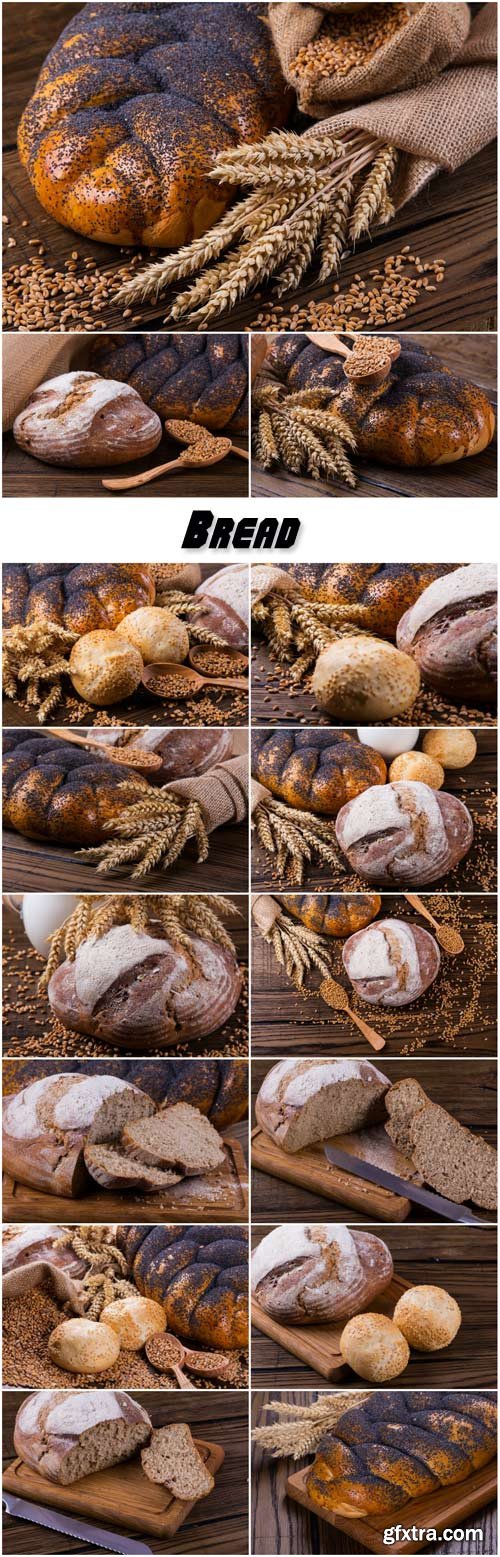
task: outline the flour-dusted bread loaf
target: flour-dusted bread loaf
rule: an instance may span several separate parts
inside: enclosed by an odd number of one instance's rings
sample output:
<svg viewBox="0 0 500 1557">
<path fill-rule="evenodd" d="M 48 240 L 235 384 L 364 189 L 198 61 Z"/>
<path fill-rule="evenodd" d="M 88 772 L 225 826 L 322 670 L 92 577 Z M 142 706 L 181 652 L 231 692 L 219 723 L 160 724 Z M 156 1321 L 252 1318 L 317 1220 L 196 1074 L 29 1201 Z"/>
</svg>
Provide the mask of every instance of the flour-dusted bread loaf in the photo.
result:
<svg viewBox="0 0 500 1557">
<path fill-rule="evenodd" d="M 327 1432 L 319 1446 L 306 1482 L 308 1496 L 319 1510 L 354 1518 L 371 1514 L 392 1516 L 411 1499 L 460 1483 L 494 1457 L 496 1449 L 497 1407 L 493 1394 L 474 1391 L 390 1391 L 377 1391 L 364 1403 L 343 1413 L 334 1429 Z"/>
<path fill-rule="evenodd" d="M 150 775 L 150 782 L 162 785 L 179 778 L 197 776 L 234 754 L 232 733 L 227 730 L 191 729 L 159 729 L 155 727 L 143 729 L 92 729 L 92 739 L 105 747 L 118 745 L 126 750 L 127 745 L 154 752 L 161 757 L 161 766 Z"/>
<path fill-rule="evenodd" d="M 159 416 L 145 405 L 140 396 L 131 386 L 84 371 L 71 371 L 40 384 L 14 422 L 13 431 L 15 441 L 28 453 L 46 463 L 66 466 L 101 467 L 139 459 L 153 451 L 161 441 L 162 425 Z"/>
<path fill-rule="evenodd" d="M 218 1130 L 223 1131 L 248 1115 L 248 1066 L 245 1059 L 190 1059 L 169 1057 L 160 1059 L 123 1058 L 112 1061 L 113 1075 L 132 1084 L 146 1094 L 159 1109 L 181 1101 L 189 1102 L 208 1117 Z M 87 1077 L 102 1070 L 101 1061 L 79 1059 L 63 1062 L 33 1060 L 13 1061 L 10 1070 L 9 1091 L 19 1090 L 44 1074 L 59 1075 L 67 1070 Z"/>
<path fill-rule="evenodd" d="M 474 564 L 457 568 L 454 572 L 430 585 L 400 621 L 397 631 L 397 646 L 415 659 L 425 682 L 442 694 L 461 704 L 466 700 L 483 705 L 496 701 L 497 677 L 497 618 L 498 610 L 497 569 L 494 564 Z"/>
<path fill-rule="evenodd" d="M 140 1090 L 117 1077 L 99 1073 L 90 1077 L 80 1074 L 42 1077 L 21 1091 L 5 1098 L 3 1106 L 3 1167 L 13 1178 L 34 1188 L 72 1197 L 83 1194 L 89 1185 L 83 1153 L 85 1142 L 112 1142 L 118 1140 L 127 1121 L 154 1113 L 154 1102 Z"/>
<path fill-rule="evenodd" d="M 440 1194 L 458 1203 L 470 1200 L 482 1208 L 493 1210 L 497 1207 L 497 1152 L 485 1140 L 462 1125 L 441 1106 L 433 1103 L 417 1082 L 411 1078 L 394 1084 L 386 1095 L 385 1103 L 389 1118 L 385 1128 L 398 1149 L 413 1161 L 427 1183 Z"/>
<path fill-rule="evenodd" d="M 125 1127 L 122 1136 L 122 1144 L 134 1159 L 156 1167 L 168 1168 L 188 1176 L 208 1173 L 224 1166 L 225 1157 L 221 1138 L 208 1119 L 189 1103 L 181 1102 L 166 1108 L 142 1129 L 138 1120 Z"/>
<path fill-rule="evenodd" d="M 367 789 L 340 810 L 336 823 L 338 841 L 351 866 L 363 879 L 381 886 L 395 884 L 408 887 L 421 886 L 439 880 L 453 870 L 469 851 L 473 840 L 473 823 L 467 807 L 454 795 L 436 791 L 419 781 L 401 781 Z"/>
<path fill-rule="evenodd" d="M 348 732 L 315 730 L 263 730 L 252 735 L 252 771 L 255 778 L 269 790 L 271 794 L 295 808 L 316 814 L 335 815 L 343 806 L 370 786 L 385 784 L 387 766 L 379 753 L 364 745 Z"/>
<path fill-rule="evenodd" d="M 74 1483 L 89 1474 L 131 1458 L 136 1451 L 149 1442 L 153 1425 L 146 1411 L 130 1396 L 122 1391 L 89 1389 L 84 1391 L 41 1390 L 31 1394 L 25 1399 L 17 1414 L 14 1432 L 14 1447 L 20 1458 L 45 1478 L 64 1486 Z"/>
<path fill-rule="evenodd" d="M 53 1012 L 66 1027 L 116 1045 L 144 1052 L 163 1043 L 171 1046 L 188 1040 L 195 1041 L 221 1028 L 235 1010 L 242 990 L 243 975 L 233 954 L 214 942 L 193 936 L 190 942 L 196 973 L 184 948 L 166 939 L 160 928 L 158 935 L 135 929 L 129 924 L 113 926 L 103 937 L 90 936 L 78 947 L 73 961 L 65 960 L 55 971 L 48 986 L 48 997 Z"/>
<path fill-rule="evenodd" d="M 102 628 L 114 629 L 124 617 L 140 607 L 154 604 L 155 593 L 154 572 L 148 564 L 6 564 L 3 569 L 2 591 L 4 628 L 41 622 L 53 622 L 79 635 Z"/>
<path fill-rule="evenodd" d="M 189 1345 L 201 1343 L 226 1350 L 247 1346 L 248 1341 L 248 1242 L 246 1229 L 239 1226 L 176 1227 L 167 1225 L 150 1228 L 138 1225 L 118 1227 L 117 1244 L 126 1256 L 129 1270 L 138 1290 L 163 1305 L 167 1318 L 167 1327 Z"/>
<path fill-rule="evenodd" d="M 368 1003 L 396 1008 L 410 1004 L 419 998 L 437 977 L 441 961 L 439 947 L 434 937 L 419 926 L 394 919 L 382 919 L 351 936 L 343 947 L 342 957 L 345 969 L 358 995 Z"/>
<path fill-rule="evenodd" d="M 212 575 L 202 581 L 195 591 L 195 597 L 199 602 L 199 608 L 195 615 L 194 620 L 198 625 L 222 638 L 228 645 L 248 653 L 249 633 L 249 573 L 247 564 L 239 563 L 225 565 Z"/>
<path fill-rule="evenodd" d="M 401 350 L 382 389 L 360 388 L 345 376 L 343 361 L 303 335 L 282 336 L 273 344 L 268 360 L 269 367 L 293 390 L 326 386 L 333 391 L 333 403 L 354 432 L 359 453 L 386 465 L 404 467 L 422 467 L 449 463 L 479 453 L 489 445 L 495 430 L 494 411 L 484 391 L 469 379 L 450 372 L 436 355 L 430 353 L 416 341 L 400 336 Z"/>
<path fill-rule="evenodd" d="M 364 1128 L 384 1118 L 383 1098 L 390 1084 L 387 1077 L 366 1059 L 306 1058 L 288 1058 L 280 1061 L 269 1070 L 260 1088 L 255 1105 L 256 1118 L 262 1129 L 286 1151 L 294 1152 L 316 1141 Z"/>
<path fill-rule="evenodd" d="M 309 928 L 321 934 L 338 938 L 343 938 L 368 925 L 376 916 L 380 910 L 382 902 L 380 895 L 373 893 L 291 894 L 281 894 L 280 900 L 289 912 Z"/>
<path fill-rule="evenodd" d="M 126 781 L 130 793 L 131 769 L 57 739 L 34 734 L 28 730 L 16 730 L 4 737 L 3 784 L 3 824 L 28 837 L 81 848 L 101 844 L 109 839 L 108 824 L 122 814 L 127 801 L 124 797 L 123 786 Z M 133 783 L 145 794 L 149 793 L 149 783 L 134 772 Z"/>
<path fill-rule="evenodd" d="M 90 3 L 75 14 L 48 55 L 19 126 L 18 151 L 42 206 L 63 225 L 104 243 L 178 248 L 210 227 L 223 212 L 232 192 L 226 185 L 219 189 L 208 176 L 216 154 L 242 141 L 260 141 L 270 129 L 284 124 L 289 102 L 266 18 L 257 4 L 148 4 Z"/>
<path fill-rule="evenodd" d="M 98 374 L 130 384 L 139 394 L 143 402 L 164 421 L 173 418 L 182 418 L 216 431 L 229 427 L 231 431 L 245 433 L 248 425 L 248 345 L 245 335 L 227 334 L 141 334 L 134 335 L 107 335 L 101 340 L 97 339 L 91 353 L 91 366 Z M 180 581 L 170 587 L 185 588 Z"/>
<path fill-rule="evenodd" d="M 264 1237 L 253 1253 L 251 1263 L 251 1284 L 253 1295 L 266 1313 L 279 1322 L 304 1325 L 347 1318 L 365 1308 L 388 1286 L 393 1274 L 393 1261 L 387 1246 L 377 1236 L 338 1225 L 287 1224 L 274 1229 Z"/>
<path fill-rule="evenodd" d="M 215 1485 L 213 1476 L 206 1468 L 202 1457 L 195 1445 L 189 1426 L 184 1423 L 173 1423 L 154 1430 L 149 1445 L 141 1451 L 141 1462 L 146 1475 L 152 1482 L 162 1484 L 176 1497 L 184 1501 L 196 1501 L 209 1494 Z"/>
<path fill-rule="evenodd" d="M 2 1273 L 4 1277 L 28 1266 L 47 1265 L 56 1270 L 64 1272 L 69 1281 L 75 1281 L 84 1275 L 88 1267 L 86 1260 L 79 1257 L 70 1245 L 64 1245 L 61 1241 L 67 1229 L 59 1224 L 28 1224 L 23 1227 L 4 1228 L 2 1239 Z"/>
</svg>

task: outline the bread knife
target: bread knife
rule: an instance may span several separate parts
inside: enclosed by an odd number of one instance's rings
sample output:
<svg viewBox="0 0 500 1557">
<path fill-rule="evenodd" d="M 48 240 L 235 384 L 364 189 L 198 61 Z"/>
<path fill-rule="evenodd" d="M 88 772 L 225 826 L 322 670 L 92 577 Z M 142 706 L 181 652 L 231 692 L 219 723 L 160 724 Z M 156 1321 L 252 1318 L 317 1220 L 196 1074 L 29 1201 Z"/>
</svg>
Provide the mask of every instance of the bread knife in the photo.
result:
<svg viewBox="0 0 500 1557">
<path fill-rule="evenodd" d="M 151 1548 L 132 1539 L 113 1534 L 107 1530 L 60 1514 L 45 1506 L 41 1506 L 3 1491 L 2 1500 L 5 1509 L 12 1517 L 24 1519 L 34 1523 L 120 1554 L 147 1554 L 151 1557 Z"/>
<path fill-rule="evenodd" d="M 481 1223 L 481 1219 L 469 1211 L 465 1207 L 418 1186 L 410 1180 L 406 1181 L 378 1166 L 330 1146 L 324 1146 L 324 1153 L 329 1162 L 336 1167 L 343 1169 L 347 1172 L 386 1188 L 402 1197 L 409 1199 L 425 1206 L 440 1216 L 461 1223 Z"/>
</svg>

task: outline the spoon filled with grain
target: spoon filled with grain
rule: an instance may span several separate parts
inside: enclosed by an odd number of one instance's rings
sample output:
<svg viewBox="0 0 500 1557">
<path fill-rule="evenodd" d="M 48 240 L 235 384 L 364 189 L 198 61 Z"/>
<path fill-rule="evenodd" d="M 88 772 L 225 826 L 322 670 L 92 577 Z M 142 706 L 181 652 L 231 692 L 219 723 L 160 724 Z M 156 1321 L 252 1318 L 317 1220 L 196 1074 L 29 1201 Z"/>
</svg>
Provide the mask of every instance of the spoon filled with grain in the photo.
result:
<svg viewBox="0 0 500 1557">
<path fill-rule="evenodd" d="M 210 687 L 219 686 L 231 689 L 248 690 L 248 679 L 241 677 L 209 677 L 203 676 L 189 666 L 171 662 L 149 663 L 144 669 L 141 682 L 153 694 L 168 700 L 180 700 L 191 697 L 201 691 L 205 686 Z"/>
<path fill-rule="evenodd" d="M 172 1372 L 180 1388 L 186 1390 L 194 1390 L 198 1386 L 194 1385 L 184 1372 L 182 1366 L 186 1359 L 186 1349 L 181 1341 L 169 1332 L 163 1332 L 149 1338 L 145 1346 L 146 1355 L 153 1366 L 164 1372 Z"/>
<path fill-rule="evenodd" d="M 345 1011 L 369 1042 L 373 1049 L 380 1050 L 385 1047 L 385 1039 L 370 1026 L 351 1008 L 347 992 L 339 982 L 332 978 L 324 978 L 319 987 L 319 993 L 328 1005 L 334 1009 Z"/>
<path fill-rule="evenodd" d="M 206 443 L 201 440 L 183 450 L 176 459 L 131 477 L 103 479 L 101 484 L 107 489 L 114 491 L 122 491 L 141 487 L 168 473 L 180 468 L 201 468 L 213 465 L 221 461 L 231 452 L 232 442 L 230 438 L 213 438 L 211 434 Z"/>
<path fill-rule="evenodd" d="M 122 747 L 113 747 L 65 729 L 61 730 L 48 729 L 38 732 L 43 735 L 47 735 L 51 739 L 60 739 L 66 743 L 70 743 L 90 751 L 95 751 L 99 757 L 148 775 L 160 769 L 162 765 L 162 756 L 157 752 L 149 751 L 132 744 Z"/>
<path fill-rule="evenodd" d="M 184 443 L 191 448 L 195 448 L 202 442 L 208 447 L 216 440 L 211 432 L 205 427 L 185 419 L 172 418 L 165 421 L 165 431 L 178 442 Z M 245 461 L 249 462 L 249 455 L 248 450 L 242 449 L 231 440 L 230 452 Z"/>
<path fill-rule="evenodd" d="M 433 926 L 436 932 L 436 937 L 445 952 L 452 956 L 457 955 L 464 951 L 465 945 L 463 938 L 456 928 L 446 923 L 440 923 L 423 903 L 419 895 L 407 892 L 403 895 L 413 908 Z"/>
</svg>

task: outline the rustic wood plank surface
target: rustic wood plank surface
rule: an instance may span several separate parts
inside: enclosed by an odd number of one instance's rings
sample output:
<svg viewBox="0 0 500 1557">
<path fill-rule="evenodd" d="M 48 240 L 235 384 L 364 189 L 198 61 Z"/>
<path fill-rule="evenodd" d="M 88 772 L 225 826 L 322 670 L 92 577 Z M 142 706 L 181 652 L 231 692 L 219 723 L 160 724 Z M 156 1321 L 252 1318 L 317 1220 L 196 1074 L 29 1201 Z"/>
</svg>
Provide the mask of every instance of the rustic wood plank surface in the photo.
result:
<svg viewBox="0 0 500 1557">
<path fill-rule="evenodd" d="M 457 795 L 468 806 L 474 825 L 474 839 L 469 853 L 453 871 L 435 885 L 450 892 L 467 891 L 496 891 L 496 794 L 497 772 L 496 754 L 497 736 L 493 726 L 475 730 L 478 750 L 473 763 L 462 772 L 447 770 L 444 789 Z M 252 886 L 257 890 L 288 890 L 291 881 L 279 881 L 274 874 L 272 857 L 265 853 L 253 831 L 252 836 Z M 342 890 L 356 890 L 349 867 L 333 884 L 329 867 L 314 864 L 308 870 L 304 885 L 310 890 L 324 890 L 334 885 L 337 889 L 341 878 Z M 298 723 L 298 710 L 294 710 L 293 725 Z M 374 890 L 378 884 L 371 881 L 370 885 Z"/>
<path fill-rule="evenodd" d="M 492 143 L 455 173 L 438 175 L 424 191 L 398 214 L 389 229 L 376 231 L 372 240 L 360 243 L 356 253 L 344 262 L 341 281 L 348 286 L 357 273 L 365 279 L 369 271 L 408 241 L 425 260 L 442 256 L 448 261 L 444 281 L 434 294 L 424 293 L 407 318 L 411 329 L 461 329 L 479 331 L 493 327 L 496 304 L 496 149 Z M 15 238 L 16 248 L 7 251 L 7 263 L 19 264 L 33 257 L 28 239 L 36 237 L 46 249 L 44 263 L 60 267 L 73 252 L 78 252 L 82 274 L 85 258 L 93 258 L 111 276 L 123 259 L 111 246 L 96 244 L 60 227 L 39 205 L 15 149 L 17 123 L 34 87 L 38 70 L 60 31 L 79 7 L 71 4 L 43 5 L 30 2 L 22 5 L 10 3 L 5 7 L 4 42 L 4 70 L 9 83 L 9 99 L 4 128 L 4 211 L 9 219 L 8 235 Z M 234 309 L 219 322 L 222 328 L 248 328 L 272 292 L 267 290 Z M 331 296 L 331 284 L 319 286 L 316 267 L 309 282 L 287 298 L 283 306 L 287 311 L 289 302 L 305 303 Z M 140 322 L 162 326 L 170 298 L 166 293 L 159 309 L 157 302 L 137 306 L 134 315 Z M 126 329 L 129 321 L 123 318 L 123 305 L 110 304 L 99 318 L 105 328 Z"/>
<path fill-rule="evenodd" d="M 497 492 L 497 445 L 496 437 L 482 454 L 447 465 L 416 469 L 396 467 L 354 456 L 354 468 L 359 482 L 354 492 L 340 482 L 326 483 L 295 475 L 281 467 L 265 472 L 256 461 L 252 460 L 251 485 L 252 496 L 275 497 L 282 500 L 301 497 L 305 500 L 335 496 L 354 498 L 391 497 L 494 497 Z M 406 342 L 413 341 L 440 358 L 449 371 L 472 381 L 482 388 L 495 408 L 497 403 L 496 336 L 484 335 L 471 339 L 469 335 L 437 334 L 405 335 Z"/>
<path fill-rule="evenodd" d="M 137 496 L 137 490 L 113 492 L 103 487 L 103 475 L 109 478 L 134 476 L 175 459 L 181 450 L 179 445 L 165 432 L 157 449 L 146 457 L 104 469 L 65 468 L 36 461 L 16 444 L 11 431 L 3 436 L 3 480 L 2 489 L 4 497 L 103 497 L 114 501 L 117 517 L 121 516 L 120 502 Z M 233 453 L 218 464 L 197 469 L 185 467 L 164 475 L 153 482 L 140 488 L 138 495 L 164 499 L 224 498 L 247 497 L 249 489 L 248 464 Z M 238 437 L 237 446 L 244 447 L 242 440 Z M 168 508 L 163 516 L 168 524 Z"/>
<path fill-rule="evenodd" d="M 61 1057 L 84 1055 L 123 1058 L 124 1050 L 70 1031 L 52 1018 L 47 997 L 38 993 L 38 982 L 44 967 L 43 958 L 30 944 L 26 936 L 20 916 L 7 906 L 4 911 L 3 932 L 3 1055 L 15 1057 L 28 1054 L 30 1058 L 55 1054 Z M 196 1042 L 194 1057 L 235 1052 L 236 1045 L 241 1053 L 247 1050 L 248 899 L 244 894 L 231 897 L 240 917 L 230 922 L 230 931 L 244 976 L 244 989 L 235 1011 L 221 1029 Z M 169 1055 L 186 1057 L 190 1049 L 189 1043 L 173 1044 L 155 1051 L 160 1059 Z"/>
<path fill-rule="evenodd" d="M 448 897 L 427 894 L 421 899 L 438 921 L 458 926 L 465 942 L 465 951 L 453 959 L 441 951 L 441 966 L 435 982 L 418 1000 L 396 1012 L 370 1005 L 356 994 L 342 964 L 343 939 L 328 939 L 334 975 L 348 992 L 351 1007 L 387 1039 L 387 1053 L 410 1052 L 422 1040 L 426 1054 L 442 1054 L 448 1050 L 476 1056 L 497 1055 L 496 934 L 496 899 L 493 895 Z M 252 934 L 252 1041 L 254 1054 L 289 1055 L 291 1043 L 295 1054 L 329 1054 L 336 1051 L 369 1056 L 368 1042 L 346 1015 L 326 1006 L 319 994 L 321 974 L 311 969 L 305 989 L 297 990 L 275 958 L 273 949 L 253 927 Z M 379 918 L 403 918 L 432 932 L 432 927 L 400 895 L 384 894 Z"/>
<path fill-rule="evenodd" d="M 251 1549 L 256 1557 L 270 1557 L 271 1553 L 284 1557 L 352 1557 L 363 1557 L 358 1544 L 340 1530 L 333 1528 L 289 1498 L 286 1493 L 286 1483 L 289 1474 L 312 1460 L 294 1462 L 290 1459 L 273 1459 L 267 1451 L 254 1442 L 252 1457 L 252 1518 Z M 480 1550 L 487 1557 L 494 1557 L 497 1551 L 496 1536 L 496 1505 L 491 1504 L 470 1520 L 472 1527 L 481 1531 L 481 1537 L 478 1541 L 459 1539 L 445 1542 L 440 1540 L 425 1548 L 441 1557 L 450 1552 L 455 1557 L 471 1557 Z M 268 1425 L 274 1419 L 266 1407 L 274 1400 L 282 1398 L 299 1405 L 309 1404 L 316 1393 L 294 1391 L 293 1395 L 281 1396 L 277 1390 L 270 1393 L 255 1390 L 252 1399 L 252 1423 L 254 1427 Z M 381 1552 L 391 1548 L 381 1545 Z"/>
<path fill-rule="evenodd" d="M 419 1059 L 407 1060 L 388 1058 L 384 1054 L 383 1059 L 377 1061 L 393 1085 L 399 1079 L 416 1077 L 431 1099 L 449 1111 L 466 1127 L 485 1138 L 492 1145 L 496 1145 L 497 1064 L 480 1060 L 452 1059 Z M 313 1219 L 355 1223 L 364 1221 L 363 1217 L 324 1197 L 253 1169 L 252 1177 L 252 1222 L 293 1222 L 309 1218 Z M 253 1059 L 251 1067 L 252 1124 L 256 1123 L 254 1110 L 257 1093 L 273 1062 L 269 1059 Z M 436 1222 L 433 1213 L 413 1203 L 404 1231 L 410 1223 Z M 385 1237 L 385 1227 L 380 1234 Z"/>
<path fill-rule="evenodd" d="M 408 1366 L 397 1380 L 397 1388 L 483 1388 L 496 1386 L 497 1270 L 497 1234 L 494 1228 L 455 1227 L 446 1225 L 422 1227 L 405 1225 L 377 1230 L 392 1254 L 396 1276 L 412 1286 L 427 1284 L 444 1287 L 457 1301 L 462 1313 L 462 1326 L 450 1347 L 434 1353 L 412 1352 Z M 262 1389 L 319 1387 L 319 1374 L 254 1326 L 252 1330 L 252 1387 Z M 348 1368 L 339 1381 L 339 1387 L 360 1388 L 360 1379 Z M 252 1232 L 252 1249 L 257 1246 L 270 1228 L 261 1226 Z M 481 1292 L 481 1344 L 478 1348 L 477 1321 L 477 1290 Z M 371 1387 L 363 1381 L 362 1388 Z"/>
<path fill-rule="evenodd" d="M 188 1410 L 185 1398 L 167 1392 L 161 1399 L 148 1392 L 130 1391 L 134 1398 L 150 1413 L 155 1426 L 188 1419 L 195 1436 L 220 1443 L 225 1451 L 224 1463 L 217 1475 L 216 1491 L 196 1505 L 175 1537 L 175 1552 L 181 1557 L 185 1554 L 212 1554 L 217 1557 L 248 1552 L 247 1481 L 248 1453 L 248 1428 L 247 1395 L 243 1392 L 217 1392 L 190 1394 Z M 88 1553 L 88 1557 L 95 1553 L 95 1545 L 72 1538 L 44 1529 L 40 1526 L 4 1516 L 4 1552 L 16 1557 L 26 1554 Z M 4 1441 L 3 1445 L 4 1465 L 8 1464 L 14 1455 L 13 1430 L 16 1413 L 27 1393 L 23 1391 L 10 1391 L 3 1394 Z M 148 1543 L 154 1553 L 172 1552 L 172 1542 L 148 1536 Z M 118 1521 L 114 1528 L 117 1533 L 128 1534 Z"/>
<path fill-rule="evenodd" d="M 78 859 L 75 850 L 40 844 L 9 831 L 4 832 L 3 880 L 4 890 L 41 891 L 94 891 L 98 888 L 106 892 L 125 891 L 144 891 L 145 878 L 134 879 L 128 874 L 106 878 L 96 875 L 95 867 Z M 244 891 L 247 885 L 248 873 L 248 827 L 245 823 L 222 827 L 212 834 L 208 861 L 201 865 L 196 862 L 196 852 L 190 844 L 175 866 L 167 872 L 155 871 L 147 875 L 147 890 L 152 891 Z"/>
</svg>

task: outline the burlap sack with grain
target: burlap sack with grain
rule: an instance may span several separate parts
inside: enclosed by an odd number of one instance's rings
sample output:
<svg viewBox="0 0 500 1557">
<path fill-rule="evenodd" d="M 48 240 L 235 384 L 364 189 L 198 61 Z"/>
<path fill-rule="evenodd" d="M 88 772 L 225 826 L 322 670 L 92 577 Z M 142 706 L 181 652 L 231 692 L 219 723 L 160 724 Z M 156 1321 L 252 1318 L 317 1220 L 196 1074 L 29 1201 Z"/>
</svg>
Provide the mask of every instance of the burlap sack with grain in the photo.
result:
<svg viewBox="0 0 500 1557">
<path fill-rule="evenodd" d="M 475 17 L 465 40 L 453 58 L 453 63 L 425 83 L 405 91 L 376 97 L 370 103 L 362 103 L 343 112 L 334 112 L 334 103 L 321 105 L 321 123 L 314 126 L 314 134 L 323 129 L 331 134 L 361 128 L 407 154 L 401 158 L 390 196 L 397 208 L 416 195 L 439 170 L 454 171 L 495 138 L 497 131 L 497 4 L 486 4 Z M 319 7 L 282 5 L 280 11 L 319 11 Z M 456 11 L 463 8 L 448 4 L 426 6 L 425 10 Z"/>
<path fill-rule="evenodd" d="M 427 0 L 424 4 L 407 6 L 411 14 L 404 26 L 377 49 L 376 53 L 363 64 L 354 67 L 346 73 L 332 72 L 317 81 L 298 72 L 294 62 L 299 51 L 317 37 L 327 12 L 336 13 L 338 5 L 271 4 L 269 9 L 271 25 L 283 72 L 295 91 L 300 110 L 315 118 L 322 118 L 338 104 L 366 102 L 391 92 L 397 92 L 426 83 L 447 67 L 460 51 L 471 27 L 468 4 Z M 373 4 L 366 8 L 373 14 L 377 8 Z"/>
<path fill-rule="evenodd" d="M 3 398 L 2 419 L 4 431 L 11 429 L 16 418 L 33 392 L 43 381 L 65 372 L 71 367 L 83 348 L 65 337 L 23 334 L 15 336 L 6 334 L 3 339 Z"/>
<path fill-rule="evenodd" d="M 56 1300 L 63 1308 L 68 1303 L 73 1313 L 80 1315 L 84 1314 L 87 1300 L 82 1297 L 80 1289 L 80 1281 L 69 1275 L 66 1269 L 58 1267 L 47 1259 L 37 1259 L 24 1266 L 19 1267 L 5 1273 L 2 1279 L 2 1289 L 3 1299 L 22 1297 L 45 1282 Z"/>
<path fill-rule="evenodd" d="M 231 823 L 235 824 L 244 821 L 248 814 L 248 762 L 246 754 L 232 758 L 216 766 L 200 777 L 183 779 L 171 782 L 166 788 L 190 801 L 197 801 L 201 808 L 206 827 L 209 833 L 220 827 Z"/>
</svg>

